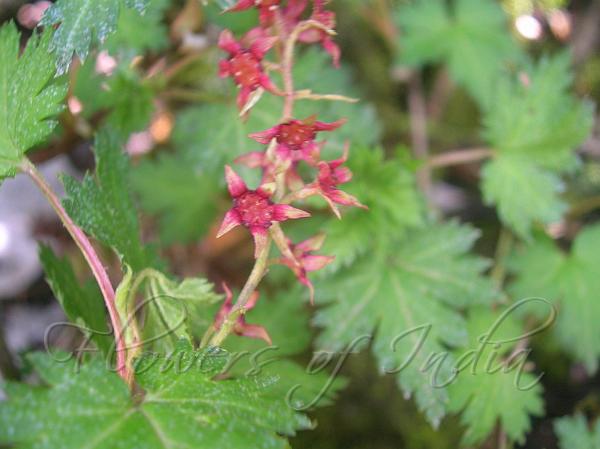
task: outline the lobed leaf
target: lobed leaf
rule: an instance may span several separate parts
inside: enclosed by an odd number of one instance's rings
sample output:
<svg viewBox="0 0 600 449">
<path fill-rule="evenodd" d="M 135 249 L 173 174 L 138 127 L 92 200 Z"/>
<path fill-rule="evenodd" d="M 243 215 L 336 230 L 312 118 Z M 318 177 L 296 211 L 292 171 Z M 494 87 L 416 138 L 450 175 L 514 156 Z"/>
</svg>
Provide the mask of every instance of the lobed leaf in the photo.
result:
<svg viewBox="0 0 600 449">
<path fill-rule="evenodd" d="M 517 298 L 542 297 L 556 305 L 559 309 L 556 325 L 553 329 L 564 350 L 576 360 L 584 363 L 589 373 L 593 375 L 598 369 L 598 360 L 600 356 L 600 329 L 597 325 L 596 317 L 600 315 L 600 302 L 597 295 L 600 290 L 600 279 L 597 274 L 600 250 L 600 226 L 596 225 L 586 228 L 578 235 L 569 254 L 564 254 L 547 238 L 538 236 L 531 245 L 524 248 L 512 261 L 510 267 L 517 277 L 509 291 Z"/>
<path fill-rule="evenodd" d="M 124 262 L 137 272 L 156 264 L 155 256 L 143 245 L 140 236 L 140 226 L 129 190 L 128 177 L 129 166 L 127 156 L 122 152 L 119 139 L 106 129 L 97 133 L 95 149 L 97 166 L 95 178 L 88 174 L 81 183 L 66 175 L 63 179 L 67 196 L 63 201 L 63 205 L 74 221 L 88 233 L 104 244 L 113 248 Z"/>
<path fill-rule="evenodd" d="M 73 56 L 77 55 L 81 61 L 85 61 L 89 53 L 92 43 L 103 43 L 109 35 L 115 32 L 121 10 L 125 8 L 132 8 L 140 12 L 144 10 L 147 0 L 58 0 L 45 12 L 40 25 L 49 27 L 60 24 L 54 35 L 49 50 L 56 52 L 56 67 L 59 74 L 65 73 L 70 66 Z"/>
<path fill-rule="evenodd" d="M 321 287 L 323 295 L 328 297 L 329 306 L 317 313 L 315 323 L 324 328 L 317 341 L 318 348 L 335 351 L 373 338 L 372 346 L 381 371 L 396 373 L 399 385 L 407 396 L 414 394 L 419 408 L 436 427 L 445 413 L 448 401 L 447 390 L 436 385 L 450 377 L 451 356 L 443 357 L 435 369 L 435 356 L 447 352 L 447 348 L 465 345 L 468 337 L 460 310 L 471 305 L 488 303 L 497 295 L 491 283 L 480 275 L 487 267 L 485 260 L 466 254 L 479 234 L 474 230 L 454 223 L 430 225 L 411 232 L 394 244 L 390 244 L 367 255 Z M 376 327 L 377 335 L 371 336 Z"/>
<path fill-rule="evenodd" d="M 66 92 L 64 80 L 51 81 L 55 73 L 54 59 L 48 52 L 49 43 L 53 32 L 48 30 L 42 34 L 31 37 L 20 56 L 20 35 L 14 23 L 10 22 L 0 27 L 0 183 L 7 177 L 14 176 L 25 152 L 41 142 L 50 134 L 57 124 L 53 117 L 63 109 L 62 102 Z"/>
<path fill-rule="evenodd" d="M 273 389 L 276 379 L 266 377 L 245 378 L 216 381 L 212 378 L 221 371 L 227 361 L 227 354 L 219 349 L 208 352 L 193 351 L 189 346 L 181 345 L 173 358 L 146 356 L 138 361 L 136 379 L 145 392 L 140 398 L 131 397 L 127 387 L 117 375 L 111 372 L 97 359 L 83 366 L 77 371 L 74 363 L 59 364 L 47 355 L 33 354 L 30 359 L 47 386 L 29 387 L 22 384 L 7 384 L 8 402 L 0 403 L 0 418 L 5 425 L 0 429 L 0 442 L 33 449 L 56 448 L 70 449 L 84 446 L 109 449 L 138 447 L 163 449 L 209 447 L 248 448 L 248 436 L 252 435 L 253 448 L 287 448 L 288 444 L 281 435 L 291 436 L 297 430 L 309 427 L 311 422 L 304 416 L 293 411 Z"/>
</svg>

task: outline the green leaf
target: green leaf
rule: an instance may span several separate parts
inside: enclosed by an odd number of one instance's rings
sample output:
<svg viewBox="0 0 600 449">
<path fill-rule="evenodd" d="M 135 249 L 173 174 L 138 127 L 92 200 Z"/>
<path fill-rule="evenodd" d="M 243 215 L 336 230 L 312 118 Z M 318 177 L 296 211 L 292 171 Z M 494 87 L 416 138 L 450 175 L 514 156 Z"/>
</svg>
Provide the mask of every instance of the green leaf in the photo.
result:
<svg viewBox="0 0 600 449">
<path fill-rule="evenodd" d="M 177 118 L 173 136 L 173 143 L 184 159 L 195 164 L 207 173 L 216 174 L 221 178 L 223 165 L 231 162 L 237 157 L 248 152 L 259 150 L 261 146 L 247 137 L 248 134 L 270 128 L 279 122 L 282 109 L 282 102 L 281 98 L 265 94 L 251 112 L 247 124 L 240 120 L 237 110 L 233 102 L 226 104 L 212 104 L 189 108 L 180 113 Z M 319 119 L 325 121 L 334 121 L 346 116 L 348 123 L 334 133 L 330 133 L 326 137 L 329 144 L 323 154 L 327 158 L 330 147 L 339 151 L 347 139 L 354 144 L 371 145 L 377 143 L 381 134 L 381 129 L 371 105 L 324 101 L 297 101 L 294 115 L 301 119 L 317 113 Z M 327 56 L 317 51 L 307 51 L 298 58 L 294 73 L 297 89 L 311 89 L 316 93 L 336 93 L 348 96 L 356 95 L 346 68 L 335 70 Z"/>
<path fill-rule="evenodd" d="M 493 373 L 481 372 L 473 374 L 467 371 L 460 374 L 455 381 L 450 384 L 450 395 L 451 399 L 449 409 L 454 412 L 462 411 L 461 421 L 467 428 L 463 440 L 465 445 L 472 445 L 482 442 L 494 429 L 498 422 L 510 440 L 524 443 L 525 433 L 531 428 L 530 415 L 541 416 L 543 412 L 542 387 L 536 381 L 536 376 L 528 373 L 521 374 L 519 378 L 519 385 L 516 384 L 517 374 L 513 372 L 505 372 L 501 370 Z M 525 388 L 535 383 L 535 386 L 529 389 Z"/>
<path fill-rule="evenodd" d="M 415 395 L 416 403 L 433 425 L 437 426 L 445 413 L 448 398 L 446 388 L 439 388 L 436 383 L 444 382 L 450 374 L 451 356 L 441 362 L 438 370 L 431 367 L 427 370 L 420 369 L 429 362 L 431 355 L 446 352 L 446 348 L 467 344 L 465 323 L 458 310 L 471 305 L 488 303 L 497 295 L 490 281 L 480 276 L 488 262 L 467 253 L 478 236 L 478 231 L 452 223 L 440 225 L 431 225 L 409 233 L 396 243 L 369 254 L 348 269 L 320 285 L 322 295 L 329 298 L 330 306 L 318 312 L 314 323 L 325 328 L 318 339 L 318 347 L 328 350 L 339 350 L 365 336 L 370 336 L 377 326 L 377 333 L 372 344 L 381 372 L 395 372 L 400 386 L 406 395 Z"/>
<path fill-rule="evenodd" d="M 537 237 L 531 246 L 526 247 L 511 261 L 510 268 L 518 276 L 510 290 L 515 298 L 541 297 L 553 302 L 559 310 L 556 324 L 553 329 L 563 349 L 576 360 L 584 363 L 589 373 L 593 375 L 598 369 L 598 359 L 600 355 L 600 329 L 597 324 L 597 318 L 600 314 L 600 302 L 598 296 L 600 289 L 600 278 L 597 272 L 597 268 L 600 261 L 600 225 L 594 225 L 586 228 L 578 235 L 569 254 L 564 254 L 548 238 Z"/>
<path fill-rule="evenodd" d="M 111 113 L 107 119 L 107 123 L 112 129 L 119 130 L 123 136 L 128 136 L 132 133 L 141 131 L 145 129 L 149 123 L 154 111 L 154 93 L 151 87 L 141 79 L 139 76 L 131 67 L 118 69 L 108 80 L 105 85 L 108 90 L 100 93 L 104 95 L 104 106 L 111 109 Z"/>
<path fill-rule="evenodd" d="M 78 325 L 84 334 L 91 337 L 91 339 L 105 355 L 109 355 L 113 350 L 112 335 L 107 328 L 105 306 L 96 282 L 90 281 L 81 286 L 76 277 L 71 265 L 68 260 L 58 258 L 49 247 L 42 245 L 40 249 L 40 260 L 44 269 L 47 281 L 69 320 Z"/>
<path fill-rule="evenodd" d="M 559 444 L 561 449 L 600 449 L 600 420 L 593 426 L 589 426 L 584 415 L 580 414 L 570 417 L 564 417 L 554 421 L 554 429 L 559 439 Z"/>
<path fill-rule="evenodd" d="M 570 61 L 568 54 L 562 54 L 549 59 L 543 59 L 534 67 L 528 70 L 528 80 L 525 86 L 521 80 L 507 78 L 496 86 L 493 104 L 484 117 L 485 128 L 484 136 L 497 153 L 496 159 L 484 165 L 482 187 L 487 204 L 498 206 L 500 218 L 522 237 L 529 238 L 532 225 L 536 222 L 547 224 L 559 220 L 565 209 L 559 195 L 563 188 L 558 175 L 572 170 L 578 164 L 574 151 L 585 139 L 591 130 L 593 113 L 591 106 L 574 98 L 568 90 L 571 82 Z"/>
<path fill-rule="evenodd" d="M 497 206 L 498 213 L 503 222 L 509 224 L 516 233 L 522 237 L 529 238 L 531 226 L 535 220 L 544 223 L 558 222 L 567 208 L 558 195 L 562 192 L 562 182 L 557 176 L 532 164 L 525 158 L 517 156 L 501 156 L 484 165 L 482 172 L 482 187 L 485 203 Z"/>
<path fill-rule="evenodd" d="M 401 53 L 399 62 L 411 65 L 420 65 L 443 62 L 448 65 L 451 76 L 460 84 L 484 107 L 489 106 L 494 86 L 505 66 L 522 58 L 521 52 L 508 31 L 506 15 L 498 3 L 492 0 L 455 0 L 450 9 L 445 0 L 416 0 L 407 6 L 399 8 L 395 17 L 403 32 L 400 41 Z"/>
<path fill-rule="evenodd" d="M 147 81 L 143 80 L 134 68 L 123 61 L 109 77 L 96 73 L 94 61 L 89 60 L 76 71 L 76 80 L 73 87 L 73 95 L 83 104 L 83 116 L 91 120 L 97 114 L 107 115 L 105 120 L 113 130 L 118 130 L 125 139 L 133 132 L 137 132 L 146 128 L 154 111 L 154 90 Z"/>
<path fill-rule="evenodd" d="M 132 174 L 132 187 L 140 197 L 142 209 L 149 214 L 157 216 L 161 240 L 165 245 L 177 242 L 186 243 L 193 242 L 207 233 L 217 215 L 217 202 L 220 180 L 201 172 L 175 155 L 162 153 L 155 161 L 145 160 L 136 167 Z"/>
<path fill-rule="evenodd" d="M 542 388 L 536 380 L 536 376 L 529 373 L 521 373 L 519 364 L 523 357 L 510 359 L 502 358 L 509 356 L 516 344 L 515 339 L 522 335 L 522 331 L 513 311 L 509 309 L 499 309 L 492 311 L 487 307 L 471 308 L 467 322 L 469 338 L 468 350 L 455 352 L 456 360 L 469 361 L 449 385 L 450 404 L 448 409 L 453 412 L 462 411 L 461 422 L 466 428 L 463 438 L 464 445 L 471 446 L 482 442 L 493 432 L 498 422 L 511 441 L 523 442 L 525 434 L 531 427 L 530 415 L 538 416 L 543 414 Z M 482 345 L 482 341 L 488 341 L 487 345 Z M 499 343 L 492 345 L 491 341 Z"/>
<path fill-rule="evenodd" d="M 142 12 L 148 0 L 57 0 L 45 13 L 39 25 L 48 26 L 60 24 L 54 36 L 49 49 L 57 53 L 56 66 L 59 74 L 65 73 L 68 69 L 75 53 L 82 62 L 87 58 L 92 43 L 101 43 L 116 30 L 120 11 L 124 7 L 136 9 L 138 12 Z"/>
<path fill-rule="evenodd" d="M 204 279 L 196 278 L 187 278 L 180 282 L 168 278 L 162 273 L 153 271 L 148 280 L 145 300 L 146 318 L 144 324 L 144 335 L 147 346 L 160 351 L 169 352 L 173 350 L 180 339 L 191 341 L 199 322 L 206 323 L 202 328 L 202 332 L 212 323 L 215 315 L 215 308 L 211 307 L 222 300 L 223 296 L 214 292 L 214 286 Z"/>
<path fill-rule="evenodd" d="M 113 55 L 119 52 L 131 52 L 134 54 L 140 54 L 146 51 L 157 51 L 165 49 L 168 45 L 169 40 L 167 27 L 163 22 L 164 15 L 171 4 L 171 0 L 147 0 L 147 5 L 142 15 L 133 9 L 125 9 L 121 10 L 118 21 L 116 32 L 108 37 L 103 47 L 107 49 Z M 144 29 L 144 33 L 139 31 Z"/>
<path fill-rule="evenodd" d="M 47 51 L 52 32 L 48 30 L 41 35 L 35 35 L 30 38 L 23 52 L 19 57 L 21 36 L 14 24 L 10 22 L 0 27 L 0 183 L 7 177 L 14 176 L 21 160 L 26 151 L 40 143 L 50 134 L 57 124 L 56 120 L 50 119 L 62 110 L 62 101 L 66 92 L 66 86 L 63 80 L 51 82 L 55 72 L 53 57 Z"/>
<path fill-rule="evenodd" d="M 379 148 L 371 149 L 359 146 L 352 148 L 348 164 L 353 173 L 353 181 L 341 188 L 357 197 L 361 202 L 369 207 L 368 211 L 350 208 L 344 211 L 343 220 L 332 219 L 326 224 L 327 238 L 323 252 L 329 254 L 333 254 L 337 257 L 331 267 L 335 269 L 349 265 L 357 258 L 373 248 L 387 245 L 390 239 L 396 239 L 403 236 L 409 229 L 417 227 L 423 224 L 424 211 L 423 202 L 416 189 L 414 175 L 398 159 L 384 160 L 384 152 Z"/>
<path fill-rule="evenodd" d="M 88 174 L 81 183 L 66 175 L 63 179 L 67 196 L 63 201 L 64 207 L 78 225 L 105 245 L 112 247 L 124 262 L 137 272 L 156 263 L 153 255 L 142 243 L 140 237 L 140 228 L 134 205 L 129 191 L 128 180 L 129 163 L 126 155 L 122 152 L 119 140 L 109 130 L 102 130 L 97 135 L 95 148 L 97 168 L 95 178 Z"/>
<path fill-rule="evenodd" d="M 304 416 L 294 412 L 273 389 L 275 379 L 267 377 L 244 378 L 219 381 L 211 379 L 223 369 L 227 359 L 227 353 L 217 350 L 210 352 L 194 352 L 188 347 L 182 347 L 170 362 L 163 357 L 145 357 L 138 364 L 137 380 L 145 392 L 144 397 L 132 398 L 125 384 L 99 360 L 83 365 L 78 372 L 74 363 L 59 364 L 51 360 L 48 355 L 35 354 L 30 359 L 47 386 L 29 388 L 22 384 L 7 384 L 8 402 L 0 403 L 0 419 L 3 423 L 0 433 L 0 442 L 14 444 L 16 448 L 44 449 L 93 447 L 107 449 L 133 447 L 151 449 L 162 449 L 207 447 L 237 449 L 247 449 L 249 434 L 255 448 L 288 448 L 288 443 L 280 435 L 292 436 L 298 429 L 308 428 L 311 422 Z"/>
</svg>

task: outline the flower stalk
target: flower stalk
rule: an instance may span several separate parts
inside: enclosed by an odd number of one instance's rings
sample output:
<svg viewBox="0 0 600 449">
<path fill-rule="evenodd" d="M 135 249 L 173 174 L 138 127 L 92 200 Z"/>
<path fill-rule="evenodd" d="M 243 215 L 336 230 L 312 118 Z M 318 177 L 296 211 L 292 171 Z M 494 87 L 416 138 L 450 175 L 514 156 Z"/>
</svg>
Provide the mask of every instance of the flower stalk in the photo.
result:
<svg viewBox="0 0 600 449">
<path fill-rule="evenodd" d="M 335 186 L 350 181 L 351 171 L 341 166 L 346 160 L 347 148 L 343 158 L 330 162 L 321 161 L 321 151 L 325 143 L 316 141 L 318 133 L 325 131 L 333 131 L 346 123 L 344 118 L 332 123 L 319 122 L 315 115 L 301 120 L 294 117 L 294 103 L 299 99 L 353 102 L 359 101 L 339 95 L 313 94 L 311 90 L 295 91 L 293 75 L 295 49 L 298 43 L 319 43 L 331 57 L 336 68 L 339 62 L 339 49 L 331 38 L 335 34 L 335 13 L 325 10 L 324 0 L 313 0 L 313 12 L 308 20 L 300 20 L 308 2 L 301 0 L 289 0 L 284 7 L 280 1 L 271 1 L 268 8 L 261 1 L 241 0 L 227 11 L 239 11 L 257 7 L 261 16 L 260 27 L 251 30 L 238 44 L 229 29 L 222 32 L 219 46 L 230 55 L 220 64 L 222 76 L 231 77 L 239 88 L 238 105 L 244 117 L 256 104 L 264 90 L 284 99 L 280 123 L 267 130 L 250 134 L 250 138 L 265 146 L 264 151 L 255 151 L 240 157 L 234 161 L 252 168 L 260 168 L 263 173 L 262 185 L 256 190 L 250 190 L 230 166 L 226 166 L 225 172 L 228 188 L 234 204 L 225 216 L 217 237 L 240 225 L 250 230 L 255 242 L 255 264 L 234 305 L 227 287 L 227 300 L 216 317 L 214 326 L 209 327 L 202 340 L 201 346 L 220 346 L 230 333 L 271 341 L 266 331 L 259 326 L 247 325 L 244 320 L 245 313 L 253 307 L 258 298 L 257 288 L 273 262 L 287 266 L 310 291 L 311 305 L 314 300 L 314 289 L 307 276 L 309 272 L 319 270 L 332 261 L 334 257 L 312 254 L 321 248 L 325 236 L 319 235 L 297 245 L 287 238 L 279 223 L 291 219 L 308 218 L 310 214 L 289 205 L 294 201 L 318 195 L 326 200 L 340 219 L 339 212 L 332 203 L 363 207 L 356 199 L 338 190 Z M 313 183 L 304 182 L 297 168 L 302 162 L 318 173 Z M 283 81 L 283 90 L 278 89 L 268 78 L 271 71 L 279 71 Z M 274 62 L 264 59 L 270 48 L 275 48 L 278 60 Z M 274 260 L 268 259 L 274 242 L 282 256 Z"/>
</svg>

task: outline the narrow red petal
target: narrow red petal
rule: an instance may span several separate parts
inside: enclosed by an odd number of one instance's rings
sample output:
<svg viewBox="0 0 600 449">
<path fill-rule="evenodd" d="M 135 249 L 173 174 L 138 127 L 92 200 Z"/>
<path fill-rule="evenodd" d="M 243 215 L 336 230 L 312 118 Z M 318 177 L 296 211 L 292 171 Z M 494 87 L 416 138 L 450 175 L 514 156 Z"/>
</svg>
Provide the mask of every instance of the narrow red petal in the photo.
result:
<svg viewBox="0 0 600 449">
<path fill-rule="evenodd" d="M 248 311 L 253 309 L 255 306 L 260 296 L 258 291 L 254 291 L 251 295 L 244 308 Z"/>
<path fill-rule="evenodd" d="M 225 176 L 228 189 L 230 193 L 233 198 L 237 198 L 248 190 L 246 185 L 242 178 L 227 164 L 225 167 Z"/>
<path fill-rule="evenodd" d="M 277 87 L 271 80 L 268 75 L 264 74 L 263 73 L 260 77 L 259 81 L 261 86 L 266 90 L 272 93 L 279 93 L 279 89 Z"/>
<path fill-rule="evenodd" d="M 349 206 L 357 207 L 365 209 L 368 209 L 368 207 L 359 202 L 357 198 L 347 193 L 340 190 L 332 190 L 327 192 L 327 196 L 333 201 L 338 204 Z"/>
<path fill-rule="evenodd" d="M 314 125 L 315 130 L 320 131 L 332 131 L 337 129 L 343 125 L 348 121 L 344 118 L 331 123 L 329 123 L 318 121 L 315 122 Z"/>
<path fill-rule="evenodd" d="M 321 249 L 326 238 L 326 236 L 323 232 L 319 234 L 310 238 L 296 245 L 295 244 L 295 249 L 303 253 L 307 253 L 313 251 L 318 251 Z"/>
<path fill-rule="evenodd" d="M 267 130 L 255 133 L 249 134 L 250 138 L 262 144 L 269 144 L 274 137 L 276 137 L 279 132 L 279 126 L 274 127 Z"/>
<path fill-rule="evenodd" d="M 340 64 L 341 52 L 339 46 L 328 36 L 322 40 L 322 45 L 326 52 L 332 56 L 333 64 L 336 68 L 340 68 Z"/>
<path fill-rule="evenodd" d="M 302 258 L 302 264 L 304 268 L 307 272 L 311 272 L 318 271 L 322 269 L 326 266 L 334 261 L 335 257 L 331 256 L 313 255 L 307 255 Z"/>
<path fill-rule="evenodd" d="M 289 0 L 288 5 L 285 11 L 285 15 L 288 20 L 297 20 L 302 14 L 306 8 L 307 4 L 307 0 Z"/>
<path fill-rule="evenodd" d="M 227 30 L 223 30 L 219 37 L 218 46 L 225 51 L 233 55 L 234 54 L 240 52 L 242 48 L 241 48 L 240 44 L 236 41 L 231 31 L 226 29 Z"/>
<path fill-rule="evenodd" d="M 217 238 L 219 238 L 236 227 L 242 224 L 238 213 L 234 209 L 230 209 L 225 216 L 219 230 L 217 234 Z"/>
<path fill-rule="evenodd" d="M 338 182 L 338 184 L 344 184 L 350 182 L 353 176 L 351 170 L 347 167 L 339 167 L 334 169 L 334 175 Z"/>
<path fill-rule="evenodd" d="M 278 222 L 285 221 L 289 219 L 295 219 L 306 218 L 312 215 L 309 213 L 293 207 L 289 205 L 282 205 L 278 204 L 273 206 L 273 220 Z"/>
<path fill-rule="evenodd" d="M 278 39 L 277 37 L 269 37 L 264 36 L 255 38 L 253 42 L 250 47 L 250 51 L 260 60 L 262 60 L 268 51 L 274 46 Z"/>
<path fill-rule="evenodd" d="M 227 60 L 223 60 L 219 61 L 219 75 L 222 79 L 226 77 L 231 76 L 230 65 L 229 61 Z"/>
<path fill-rule="evenodd" d="M 237 105 L 239 110 L 244 110 L 250 99 L 250 95 L 251 95 L 253 91 L 250 87 L 242 86 L 239 93 L 238 94 L 237 101 Z"/>
<path fill-rule="evenodd" d="M 236 333 L 241 336 L 256 339 L 260 339 L 264 341 L 269 345 L 272 345 L 272 341 L 266 329 L 262 326 L 244 323 L 236 329 Z"/>
</svg>

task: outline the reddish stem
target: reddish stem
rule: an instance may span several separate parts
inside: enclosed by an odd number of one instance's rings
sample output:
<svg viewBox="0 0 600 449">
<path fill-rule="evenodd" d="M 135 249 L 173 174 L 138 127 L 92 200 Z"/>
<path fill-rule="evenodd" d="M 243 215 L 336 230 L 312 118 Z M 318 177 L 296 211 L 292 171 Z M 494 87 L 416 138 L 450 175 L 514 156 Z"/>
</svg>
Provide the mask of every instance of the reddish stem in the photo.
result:
<svg viewBox="0 0 600 449">
<path fill-rule="evenodd" d="M 117 361 L 117 372 L 126 381 L 130 378 L 126 362 L 126 351 L 125 344 L 123 339 L 120 319 L 115 302 L 115 292 L 105 269 L 95 250 L 87 237 L 84 233 L 73 221 L 67 213 L 56 195 L 40 173 L 36 168 L 28 159 L 24 159 L 21 165 L 21 170 L 32 178 L 49 202 L 61 220 L 63 224 L 81 251 L 97 282 L 103 296 L 115 334 Z"/>
</svg>

